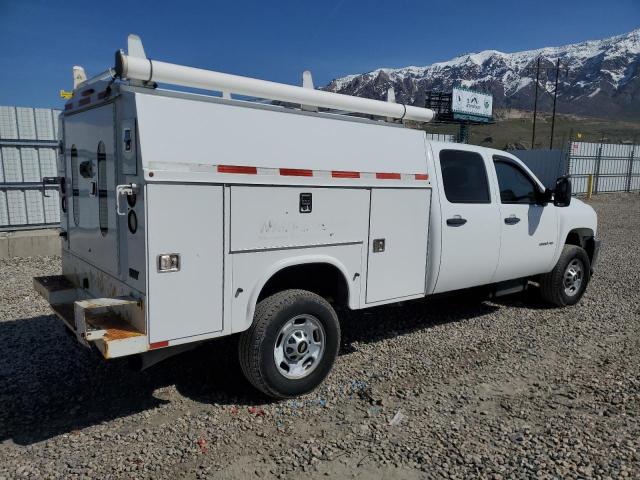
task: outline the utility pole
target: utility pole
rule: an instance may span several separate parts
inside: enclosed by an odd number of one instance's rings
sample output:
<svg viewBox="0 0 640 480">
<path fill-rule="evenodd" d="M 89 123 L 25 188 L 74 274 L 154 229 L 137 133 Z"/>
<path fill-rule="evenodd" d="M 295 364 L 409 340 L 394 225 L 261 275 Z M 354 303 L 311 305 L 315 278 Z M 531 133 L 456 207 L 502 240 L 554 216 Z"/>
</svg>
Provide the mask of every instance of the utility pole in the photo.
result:
<svg viewBox="0 0 640 480">
<path fill-rule="evenodd" d="M 555 125 L 556 105 L 558 88 L 558 84 L 560 69 L 560 58 L 557 59 L 556 69 L 555 86 L 554 91 L 553 104 L 553 108 L 551 128 L 550 141 L 550 145 L 549 149 L 552 150 L 553 148 L 554 129 Z"/>
<path fill-rule="evenodd" d="M 538 92 L 538 88 L 540 69 L 540 55 L 537 60 L 536 73 L 535 91 L 534 102 L 533 125 L 532 134 L 531 149 L 535 149 L 535 138 L 536 122 L 537 110 Z"/>
<path fill-rule="evenodd" d="M 461 122 L 459 126 L 459 131 L 458 142 L 460 143 L 467 144 L 469 143 L 470 131 L 469 133 L 470 127 L 469 122 Z"/>
<path fill-rule="evenodd" d="M 539 55 L 535 67 L 527 67 L 524 71 L 530 71 L 535 68 L 536 74 L 533 120 L 531 147 L 533 149 L 535 145 L 536 122 L 537 118 L 538 91 L 540 87 L 540 71 L 543 70 L 547 71 L 551 70 L 555 70 L 556 75 L 555 82 L 555 89 L 552 95 L 545 86 L 543 89 L 544 93 L 548 94 L 553 100 L 553 110 L 551 130 L 550 150 L 553 146 L 553 139 L 555 127 L 555 121 L 557 98 L 557 94 L 559 81 L 560 67 L 561 60 L 559 57 L 555 65 L 548 67 L 541 66 L 541 58 Z M 566 72 L 568 75 L 568 70 Z"/>
</svg>

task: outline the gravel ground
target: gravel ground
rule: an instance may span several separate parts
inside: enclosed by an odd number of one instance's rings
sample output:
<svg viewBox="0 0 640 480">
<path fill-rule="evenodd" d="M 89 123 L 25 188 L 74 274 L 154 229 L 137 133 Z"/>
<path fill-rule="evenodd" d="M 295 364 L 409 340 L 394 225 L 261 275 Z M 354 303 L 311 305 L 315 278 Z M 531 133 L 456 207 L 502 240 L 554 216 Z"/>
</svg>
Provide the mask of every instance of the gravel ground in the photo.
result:
<svg viewBox="0 0 640 480">
<path fill-rule="evenodd" d="M 104 362 L 75 343 L 31 287 L 31 276 L 58 273 L 59 258 L 0 260 L 0 478 L 240 478 L 347 477 L 368 478 L 576 478 L 640 478 L 640 276 L 640 195 L 603 195 L 592 201 L 600 217 L 600 236 L 606 241 L 595 277 L 579 306 L 558 310 L 544 307 L 535 292 L 479 304 L 459 298 L 379 308 L 359 313 L 342 312 L 344 341 L 333 373 L 319 390 L 297 400 L 274 402 L 254 392 L 241 375 L 234 349 L 235 337 L 212 342 L 199 349 L 171 359 L 143 373 L 131 372 L 123 362 Z"/>
</svg>

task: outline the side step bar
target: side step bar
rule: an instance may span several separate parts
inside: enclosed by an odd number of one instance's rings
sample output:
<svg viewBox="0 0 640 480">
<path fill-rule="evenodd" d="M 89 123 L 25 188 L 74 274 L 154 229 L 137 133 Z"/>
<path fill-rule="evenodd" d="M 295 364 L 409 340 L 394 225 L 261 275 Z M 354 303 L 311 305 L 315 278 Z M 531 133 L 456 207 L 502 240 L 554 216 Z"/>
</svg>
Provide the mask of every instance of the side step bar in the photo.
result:
<svg viewBox="0 0 640 480">
<path fill-rule="evenodd" d="M 55 313 L 75 335 L 80 342 L 86 346 L 92 343 L 99 349 L 105 358 L 113 358 L 145 352 L 149 349 L 149 345 L 147 336 L 133 327 L 125 318 L 129 317 L 127 310 L 143 309 L 142 301 L 129 297 L 105 298 L 89 298 L 84 290 L 76 288 L 65 276 L 59 276 L 38 277 L 34 278 L 34 289 L 48 302 Z"/>
<path fill-rule="evenodd" d="M 526 278 L 511 280 L 500 282 L 494 285 L 492 290 L 490 294 L 490 298 L 496 298 L 517 293 L 521 292 L 526 290 L 528 286 L 528 279 Z"/>
</svg>

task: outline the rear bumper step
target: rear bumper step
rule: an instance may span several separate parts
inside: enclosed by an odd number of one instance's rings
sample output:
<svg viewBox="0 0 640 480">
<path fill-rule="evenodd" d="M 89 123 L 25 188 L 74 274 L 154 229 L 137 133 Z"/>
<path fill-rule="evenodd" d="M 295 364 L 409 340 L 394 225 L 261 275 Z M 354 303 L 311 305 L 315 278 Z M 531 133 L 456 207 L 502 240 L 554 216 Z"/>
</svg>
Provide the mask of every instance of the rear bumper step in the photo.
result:
<svg viewBox="0 0 640 480">
<path fill-rule="evenodd" d="M 65 276 L 34 277 L 34 288 L 50 304 L 53 311 L 75 335 L 80 342 L 87 346 L 93 343 L 101 352 L 105 358 L 115 358 L 144 352 L 150 349 L 147 336 L 132 326 L 126 319 L 132 317 L 135 310 L 143 308 L 142 301 L 129 297 L 105 298 L 88 298 L 86 291 L 76 288 Z"/>
</svg>

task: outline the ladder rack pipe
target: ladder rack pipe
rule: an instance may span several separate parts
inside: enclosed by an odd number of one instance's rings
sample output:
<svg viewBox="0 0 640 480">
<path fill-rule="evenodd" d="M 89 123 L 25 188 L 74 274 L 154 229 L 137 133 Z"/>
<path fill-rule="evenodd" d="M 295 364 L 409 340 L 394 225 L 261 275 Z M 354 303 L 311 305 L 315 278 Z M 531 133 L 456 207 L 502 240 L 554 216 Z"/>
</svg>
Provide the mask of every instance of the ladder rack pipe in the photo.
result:
<svg viewBox="0 0 640 480">
<path fill-rule="evenodd" d="M 116 74 L 121 78 L 142 81 L 164 83 L 208 90 L 227 92 L 254 97 L 351 112 L 427 123 L 433 119 L 434 112 L 429 109 L 323 91 L 217 72 L 128 55 L 119 50 L 116 54 Z"/>
</svg>

